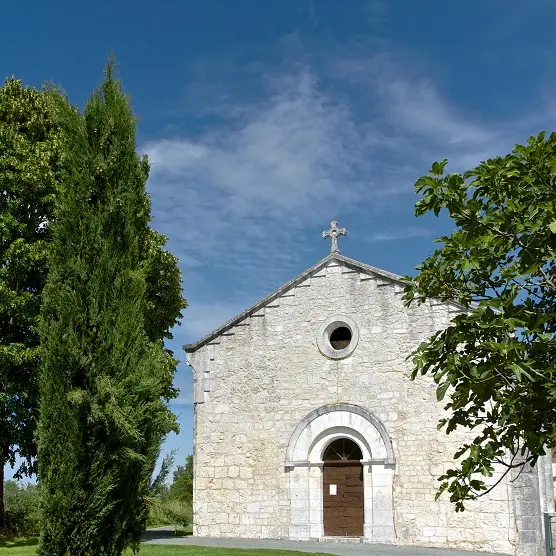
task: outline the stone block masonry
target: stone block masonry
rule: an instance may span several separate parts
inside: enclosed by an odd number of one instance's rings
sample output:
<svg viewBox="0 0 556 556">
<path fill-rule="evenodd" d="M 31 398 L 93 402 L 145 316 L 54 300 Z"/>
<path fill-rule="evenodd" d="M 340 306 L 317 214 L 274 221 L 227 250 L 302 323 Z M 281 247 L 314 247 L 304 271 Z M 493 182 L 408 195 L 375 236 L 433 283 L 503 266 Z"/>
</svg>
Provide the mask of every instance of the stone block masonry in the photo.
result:
<svg viewBox="0 0 556 556">
<path fill-rule="evenodd" d="M 452 456 L 465 438 L 464 433 L 447 435 L 436 426 L 444 411 L 436 399 L 436 385 L 427 377 L 410 381 L 411 365 L 406 356 L 435 331 L 445 327 L 462 308 L 452 304 L 430 303 L 405 309 L 402 302 L 402 286 L 393 274 L 380 272 L 340 256 L 329 256 L 325 263 L 244 317 L 199 347 L 187 349 L 195 380 L 194 484 L 194 536 L 315 539 L 323 536 L 322 505 L 322 453 L 331 440 L 340 437 L 352 438 L 362 449 L 365 497 L 364 541 L 521 554 L 520 541 L 537 528 L 538 507 L 528 503 L 539 494 L 513 486 L 507 477 L 489 496 L 468 504 L 465 512 L 456 514 L 446 495 L 435 501 L 438 478 L 452 463 Z M 355 323 L 358 335 L 356 348 L 343 359 L 333 359 L 322 354 L 317 341 L 324 322 L 344 319 Z M 531 529 L 517 515 L 526 512 Z M 530 482 L 539 481 L 536 470 Z M 519 503 L 514 502 L 516 487 Z"/>
</svg>

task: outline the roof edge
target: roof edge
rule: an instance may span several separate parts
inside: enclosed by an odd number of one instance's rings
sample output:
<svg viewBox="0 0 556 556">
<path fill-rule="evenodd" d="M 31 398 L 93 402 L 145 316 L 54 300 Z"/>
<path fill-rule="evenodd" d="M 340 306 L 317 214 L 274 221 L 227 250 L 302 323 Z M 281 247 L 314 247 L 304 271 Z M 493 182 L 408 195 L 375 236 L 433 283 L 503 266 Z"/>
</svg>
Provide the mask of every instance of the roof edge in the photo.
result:
<svg viewBox="0 0 556 556">
<path fill-rule="evenodd" d="M 368 274 L 375 274 L 392 281 L 401 284 L 408 283 L 400 276 L 344 256 L 339 253 L 331 253 L 311 267 L 262 299 L 241 313 L 237 315 L 201 338 L 196 342 L 182 346 L 186 353 L 193 353 L 253 314 L 269 303 L 283 294 L 326 266 L 331 260 L 336 260 L 346 265 L 360 270 Z"/>
</svg>

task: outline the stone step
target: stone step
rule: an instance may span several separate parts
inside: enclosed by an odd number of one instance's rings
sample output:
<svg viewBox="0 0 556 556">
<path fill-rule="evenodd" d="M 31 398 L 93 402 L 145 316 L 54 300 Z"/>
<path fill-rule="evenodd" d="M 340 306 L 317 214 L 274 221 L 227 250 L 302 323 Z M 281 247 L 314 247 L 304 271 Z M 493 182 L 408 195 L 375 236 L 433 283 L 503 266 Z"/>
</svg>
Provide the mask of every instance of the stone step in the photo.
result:
<svg viewBox="0 0 556 556">
<path fill-rule="evenodd" d="M 358 537 L 336 536 L 324 536 L 319 538 L 319 542 L 328 543 L 363 543 L 363 537 Z"/>
</svg>

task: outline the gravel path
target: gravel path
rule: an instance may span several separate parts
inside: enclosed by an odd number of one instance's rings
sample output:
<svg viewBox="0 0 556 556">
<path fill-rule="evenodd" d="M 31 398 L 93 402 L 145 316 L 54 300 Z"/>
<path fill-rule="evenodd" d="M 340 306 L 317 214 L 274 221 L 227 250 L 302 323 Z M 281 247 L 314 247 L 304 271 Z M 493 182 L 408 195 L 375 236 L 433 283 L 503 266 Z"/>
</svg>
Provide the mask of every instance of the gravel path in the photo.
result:
<svg viewBox="0 0 556 556">
<path fill-rule="evenodd" d="M 386 545 L 378 545 L 362 543 L 328 542 L 299 541 L 285 540 L 271 540 L 211 538 L 187 536 L 179 537 L 174 535 L 174 527 L 153 529 L 148 531 L 144 542 L 151 544 L 163 544 L 193 546 L 203 546 L 233 548 L 268 549 L 275 549 L 297 551 L 312 553 L 318 552 L 342 556 L 502 556 L 489 553 L 416 547 L 406 547 Z"/>
</svg>

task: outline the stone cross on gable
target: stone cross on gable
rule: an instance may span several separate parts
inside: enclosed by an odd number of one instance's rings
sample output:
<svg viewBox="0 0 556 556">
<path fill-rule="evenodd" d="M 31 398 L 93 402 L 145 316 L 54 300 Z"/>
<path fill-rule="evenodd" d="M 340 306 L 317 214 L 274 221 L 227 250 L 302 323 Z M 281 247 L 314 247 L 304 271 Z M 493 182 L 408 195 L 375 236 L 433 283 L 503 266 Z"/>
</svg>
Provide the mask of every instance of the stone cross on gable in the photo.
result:
<svg viewBox="0 0 556 556">
<path fill-rule="evenodd" d="M 348 231 L 344 228 L 338 228 L 338 222 L 332 220 L 330 230 L 326 231 L 323 231 L 322 235 L 324 239 L 331 238 L 332 242 L 331 247 L 331 254 L 340 252 L 338 246 L 338 236 L 346 236 Z"/>
</svg>

